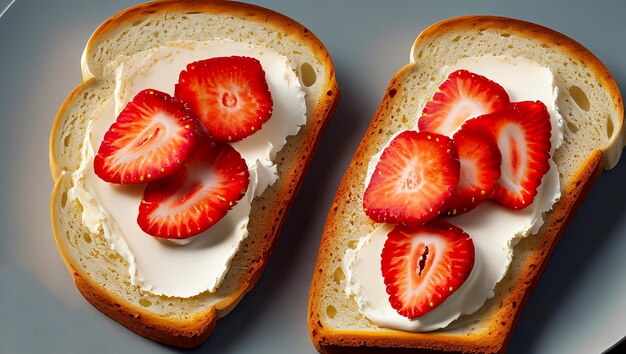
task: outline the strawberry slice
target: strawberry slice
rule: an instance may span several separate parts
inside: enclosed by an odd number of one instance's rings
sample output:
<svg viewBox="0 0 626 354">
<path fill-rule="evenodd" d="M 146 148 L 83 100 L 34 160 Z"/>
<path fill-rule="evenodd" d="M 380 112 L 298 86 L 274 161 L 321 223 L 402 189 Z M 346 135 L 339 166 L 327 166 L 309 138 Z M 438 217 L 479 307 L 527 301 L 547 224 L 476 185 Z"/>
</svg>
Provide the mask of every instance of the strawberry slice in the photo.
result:
<svg viewBox="0 0 626 354">
<path fill-rule="evenodd" d="M 146 188 L 139 209 L 139 213 L 137 221 L 142 230 L 149 234 L 157 237 L 182 239 L 195 235 L 206 230 L 223 218 L 227 213 L 243 196 L 247 189 L 249 181 L 249 172 L 246 164 L 237 151 L 228 144 L 217 143 L 206 140 L 198 144 L 187 164 L 170 176 L 149 183 Z"/>
<path fill-rule="evenodd" d="M 175 97 L 185 102 L 192 110 L 196 112 L 214 140 L 224 142 L 238 141 L 258 131 L 262 126 L 272 115 L 272 98 L 265 78 L 265 74 L 259 61 L 253 58 L 233 56 L 212 58 L 191 63 L 180 73 L 179 80 L 175 87 Z"/>
<path fill-rule="evenodd" d="M 496 141 L 502 155 L 501 176 L 495 185 L 490 198 L 503 206 L 513 209 L 523 209 L 532 203 L 542 179 L 549 169 L 551 126 L 549 113 L 542 102 L 534 102 L 527 101 L 514 103 L 505 109 L 495 113 L 483 116 L 467 122 L 468 130 L 481 131 L 491 135 L 493 140 Z"/>
<path fill-rule="evenodd" d="M 500 177 L 500 167 L 502 158 L 498 146 L 493 138 L 481 131 L 469 129 L 464 125 L 454 136 L 453 140 L 458 152 L 460 163 L 460 180 L 455 192 L 445 205 L 447 209 L 446 214 L 450 216 L 456 215 L 470 211 L 490 196 L 495 183 Z"/>
<path fill-rule="evenodd" d="M 441 84 L 431 100 L 427 102 L 423 110 L 422 115 L 418 121 L 419 131 L 428 131 L 450 136 L 468 119 L 494 112 L 506 106 L 509 102 L 508 94 L 500 85 L 484 77 L 465 70 L 457 70 L 449 75 L 446 81 Z"/>
<path fill-rule="evenodd" d="M 469 276 L 474 265 L 475 257 L 474 245 L 469 235 L 460 228 L 439 219 L 435 219 L 423 225 L 411 226 L 397 226 L 389 233 L 382 252 L 381 270 L 391 306 L 402 316 L 412 319 L 427 313 L 441 304 L 465 282 Z"/>
<path fill-rule="evenodd" d="M 138 93 L 125 107 L 106 133 L 97 153 L 94 159 L 94 170 L 97 176 L 109 183 L 126 184 L 144 183 L 171 174 L 187 159 L 195 141 L 200 127 L 195 114 L 174 98 L 165 93 L 155 90 L 147 89 Z"/>
<path fill-rule="evenodd" d="M 366 214 L 375 221 L 380 222 L 414 224 L 425 222 L 437 216 L 444 204 L 454 191 L 459 181 L 459 172 L 460 166 L 456 150 L 451 139 L 442 135 L 426 132 L 404 131 L 395 137 L 382 154 L 364 194 L 363 205 Z"/>
</svg>

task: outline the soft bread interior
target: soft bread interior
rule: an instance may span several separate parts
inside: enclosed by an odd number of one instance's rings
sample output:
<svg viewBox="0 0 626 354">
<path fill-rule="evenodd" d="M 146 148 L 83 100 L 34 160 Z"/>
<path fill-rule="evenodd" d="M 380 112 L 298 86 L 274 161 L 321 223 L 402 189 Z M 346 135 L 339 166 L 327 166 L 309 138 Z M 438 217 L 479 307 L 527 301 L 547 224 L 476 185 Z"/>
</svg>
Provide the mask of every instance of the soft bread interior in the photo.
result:
<svg viewBox="0 0 626 354">
<path fill-rule="evenodd" d="M 426 102 L 445 79 L 443 68 L 467 57 L 501 55 L 527 58 L 553 70 L 559 91 L 558 107 L 566 122 L 564 143 L 556 152 L 554 158 L 558 166 L 564 195 L 574 187 L 572 183 L 594 150 L 604 150 L 604 166 L 609 169 L 616 164 L 623 147 L 622 127 L 623 109 L 619 92 L 608 72 L 599 71 L 566 49 L 559 48 L 563 43 L 548 40 L 538 32 L 531 36 L 520 34 L 519 28 L 503 28 L 504 20 L 495 25 L 486 23 L 484 28 L 464 26 L 428 30 L 416 41 L 411 54 L 411 63 L 400 70 L 392 80 L 382 104 L 355 155 L 338 193 L 325 230 L 321 248 L 312 293 L 317 296 L 315 313 L 319 315 L 319 326 L 324 328 L 324 335 L 338 335 L 349 339 L 354 333 L 377 335 L 399 332 L 379 327 L 360 314 L 355 301 L 345 296 L 345 277 L 341 265 L 346 250 L 355 248 L 360 237 L 372 231 L 376 224 L 365 215 L 362 209 L 362 198 L 365 188 L 364 181 L 370 157 L 382 149 L 392 136 L 405 129 L 413 129 Z M 460 329 L 439 332 L 442 336 L 420 336 L 424 347 L 429 347 L 437 340 L 445 342 L 451 337 L 471 339 L 472 335 L 493 334 L 504 320 L 509 325 L 513 318 L 501 318 L 502 299 L 516 282 L 520 281 L 520 274 L 529 267 L 529 262 L 536 256 L 533 252 L 544 240 L 543 236 L 550 221 L 549 217 L 538 235 L 529 237 L 516 246 L 512 265 L 505 278 L 495 289 L 495 297 L 487 302 L 479 312 L 470 318 L 472 323 Z M 401 345 L 391 339 L 383 342 L 393 346 Z M 348 339 L 343 343 L 356 344 Z"/>
<path fill-rule="evenodd" d="M 209 3 L 183 4 L 148 4 L 139 9 L 118 15 L 105 22 L 92 37 L 83 55 L 83 74 L 87 80 L 70 95 L 59 112 L 51 138 L 51 170 L 57 183 L 52 200 L 52 220 L 60 250 L 69 266 L 113 295 L 122 306 L 135 306 L 135 312 L 142 310 L 166 319 L 192 319 L 215 307 L 219 318 L 231 310 L 255 281 L 266 261 L 286 210 L 317 140 L 315 135 L 322 127 L 338 94 L 330 58 L 320 43 L 307 30 L 271 13 L 243 7 L 221 5 L 221 1 L 218 5 Z M 97 117 L 103 102 L 113 96 L 115 68 L 107 65 L 116 59 L 172 41 L 181 40 L 207 41 L 217 38 L 225 38 L 269 48 L 287 57 L 301 82 L 307 104 L 307 123 L 296 136 L 288 137 L 286 146 L 276 156 L 280 178 L 276 183 L 253 201 L 248 236 L 237 253 L 223 283 L 215 293 L 205 293 L 186 299 L 158 296 L 145 292 L 130 284 L 127 263 L 118 253 L 112 250 L 102 234 L 90 234 L 81 221 L 82 206 L 67 194 L 72 185 L 71 173 L 80 165 L 80 154 L 88 124 Z"/>
</svg>

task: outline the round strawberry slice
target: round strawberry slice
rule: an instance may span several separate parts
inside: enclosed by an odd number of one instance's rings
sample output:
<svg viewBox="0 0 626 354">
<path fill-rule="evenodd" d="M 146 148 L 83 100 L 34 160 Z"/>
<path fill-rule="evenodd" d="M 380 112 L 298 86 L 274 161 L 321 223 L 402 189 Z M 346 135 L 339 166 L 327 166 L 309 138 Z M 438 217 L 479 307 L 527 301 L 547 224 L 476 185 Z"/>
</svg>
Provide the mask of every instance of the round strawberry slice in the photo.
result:
<svg viewBox="0 0 626 354">
<path fill-rule="evenodd" d="M 249 180 L 249 173 L 246 163 L 237 151 L 228 144 L 217 143 L 206 140 L 201 142 L 194 150 L 190 159 L 185 166 L 168 177 L 149 183 L 146 188 L 139 209 L 139 213 L 137 221 L 142 230 L 151 235 L 158 237 L 180 239 L 190 237 L 206 230 L 223 218 L 227 213 L 243 196 L 248 188 Z"/>
<path fill-rule="evenodd" d="M 131 184 L 144 183 L 171 174 L 187 159 L 196 139 L 200 126 L 193 112 L 185 108 L 183 104 L 165 93 L 150 89 L 146 89 L 138 93 L 125 107 L 106 133 L 97 153 L 94 159 L 94 170 L 97 175 L 106 182 L 120 184 Z"/>
<path fill-rule="evenodd" d="M 382 154 L 364 194 L 363 205 L 366 214 L 376 222 L 416 224 L 425 222 L 437 216 L 444 204 L 454 192 L 459 181 L 460 166 L 456 150 L 451 139 L 442 135 L 426 132 L 404 131 L 395 137 Z"/>
<path fill-rule="evenodd" d="M 523 209 L 532 204 L 543 177 L 549 169 L 551 126 L 549 113 L 542 102 L 525 101 L 513 103 L 506 108 L 495 113 L 483 116 L 468 122 L 468 129 L 475 131 L 482 131 L 490 135 L 492 140 L 496 142 L 502 156 L 501 175 L 495 184 L 490 199 L 510 209 Z"/>
<path fill-rule="evenodd" d="M 175 88 L 175 96 L 186 103 L 200 118 L 214 140 L 224 142 L 238 141 L 258 131 L 271 116 L 272 112 L 272 99 L 261 64 L 256 58 L 233 56 L 231 57 L 220 57 L 208 59 L 191 63 L 180 73 L 179 80 Z"/>
<path fill-rule="evenodd" d="M 473 209 L 489 197 L 494 187 L 495 182 L 499 179 L 500 175 L 501 154 L 493 137 L 480 130 L 474 130 L 466 124 L 455 134 L 453 140 L 458 152 L 460 163 L 460 180 L 455 192 L 445 204 L 446 210 L 445 215 L 452 216 L 467 212 Z"/>
<path fill-rule="evenodd" d="M 425 224 L 416 226 L 397 226 L 389 233 L 382 252 L 381 268 L 391 306 L 402 316 L 412 319 L 426 314 L 441 304 L 452 294 L 462 286 L 469 276 L 474 265 L 475 253 L 473 242 L 467 233 L 455 226 L 438 219 Z"/>
<path fill-rule="evenodd" d="M 494 112 L 508 105 L 509 97 L 505 90 L 498 84 L 484 77 L 465 70 L 457 70 L 450 74 L 447 79 L 439 87 L 437 91 L 423 109 L 422 115 L 418 121 L 419 131 L 428 131 L 450 136 L 468 119 Z"/>
</svg>

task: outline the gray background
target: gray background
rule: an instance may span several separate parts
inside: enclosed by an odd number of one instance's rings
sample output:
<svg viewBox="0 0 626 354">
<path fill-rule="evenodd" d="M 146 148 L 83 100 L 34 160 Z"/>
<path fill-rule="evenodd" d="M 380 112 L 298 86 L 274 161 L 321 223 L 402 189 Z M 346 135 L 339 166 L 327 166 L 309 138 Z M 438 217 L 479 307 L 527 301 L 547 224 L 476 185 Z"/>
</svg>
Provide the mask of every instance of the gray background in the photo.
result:
<svg viewBox="0 0 626 354">
<path fill-rule="evenodd" d="M 394 72 L 408 62 L 409 48 L 420 31 L 433 22 L 452 16 L 479 13 L 511 16 L 543 24 L 571 36 L 590 49 L 608 66 L 622 88 L 626 87 L 626 40 L 625 1 L 396 1 L 284 1 L 260 0 L 253 1 L 296 19 L 315 33 L 326 45 L 334 60 L 342 95 L 336 114 L 328 127 L 270 261 L 260 281 L 228 317 L 220 320 L 214 333 L 196 352 L 229 353 L 315 353 L 307 332 L 307 299 L 311 274 L 325 218 L 339 182 Z M 99 23 L 136 1 L 49 1 L 17 0 L 0 19 L 0 328 L 0 353 L 182 353 L 134 335 L 90 306 L 76 290 L 59 257 L 49 223 L 49 196 L 53 186 L 48 167 L 48 136 L 55 114 L 65 97 L 81 80 L 79 62 L 86 40 Z M 626 187 L 626 163 L 622 162 L 614 171 L 603 173 L 557 248 L 535 292 L 524 311 L 510 347 L 510 353 L 601 352 L 626 334 L 626 305 Z M 10 1 L 0 0 L 0 12 Z"/>
</svg>

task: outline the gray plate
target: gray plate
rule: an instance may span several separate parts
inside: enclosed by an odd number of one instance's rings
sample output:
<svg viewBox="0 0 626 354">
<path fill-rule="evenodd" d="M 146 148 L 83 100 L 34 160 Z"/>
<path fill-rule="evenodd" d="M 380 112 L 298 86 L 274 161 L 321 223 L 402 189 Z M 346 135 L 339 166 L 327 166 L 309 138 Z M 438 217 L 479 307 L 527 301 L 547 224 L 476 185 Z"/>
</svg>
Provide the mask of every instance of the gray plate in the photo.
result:
<svg viewBox="0 0 626 354">
<path fill-rule="evenodd" d="M 622 38 L 626 33 L 626 1 L 607 1 L 409 1 L 320 1 L 297 2 L 258 0 L 259 4 L 288 15 L 307 26 L 325 43 L 334 60 L 342 93 L 341 101 L 318 150 L 271 259 L 259 282 L 228 317 L 220 320 L 215 331 L 197 352 L 234 353 L 315 353 L 307 332 L 307 298 L 313 266 L 326 215 L 340 180 L 394 72 L 408 62 L 409 48 L 419 32 L 431 23 L 453 16 L 478 13 L 505 15 L 544 24 L 575 38 L 603 60 L 623 88 L 626 83 L 626 42 Z M 48 168 L 48 135 L 56 112 L 67 94 L 80 82 L 79 57 L 90 34 L 102 21 L 135 1 L 53 1 L 17 0 L 0 19 L 0 227 L 0 353 L 169 353 L 178 351 L 134 335 L 90 306 L 75 288 L 58 255 L 49 223 L 49 196 L 53 185 Z M 590 353 L 603 351 L 625 335 L 626 309 L 626 202 L 626 162 L 611 172 L 603 173 L 558 246 L 536 290 L 525 309 L 510 347 L 510 353 Z M 1 11 L 10 1 L 0 0 Z"/>
</svg>

